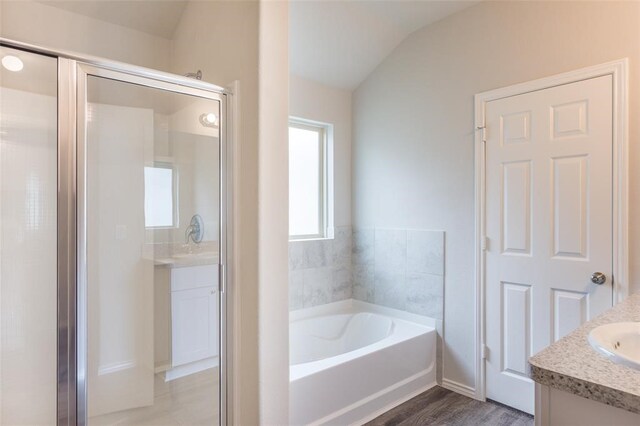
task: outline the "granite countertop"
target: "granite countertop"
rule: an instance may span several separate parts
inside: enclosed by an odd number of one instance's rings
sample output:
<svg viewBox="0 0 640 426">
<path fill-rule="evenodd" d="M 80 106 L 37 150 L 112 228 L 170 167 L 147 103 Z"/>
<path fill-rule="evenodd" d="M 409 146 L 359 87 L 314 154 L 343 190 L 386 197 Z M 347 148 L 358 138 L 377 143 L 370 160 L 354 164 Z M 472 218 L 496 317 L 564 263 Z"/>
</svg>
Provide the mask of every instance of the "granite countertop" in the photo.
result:
<svg viewBox="0 0 640 426">
<path fill-rule="evenodd" d="M 640 371 L 613 362 L 592 348 L 588 341 L 588 335 L 591 330 L 600 325 L 617 322 L 640 321 L 640 294 L 635 294 L 579 328 L 529 359 L 532 379 L 541 384 L 635 413 L 640 414 Z"/>
</svg>

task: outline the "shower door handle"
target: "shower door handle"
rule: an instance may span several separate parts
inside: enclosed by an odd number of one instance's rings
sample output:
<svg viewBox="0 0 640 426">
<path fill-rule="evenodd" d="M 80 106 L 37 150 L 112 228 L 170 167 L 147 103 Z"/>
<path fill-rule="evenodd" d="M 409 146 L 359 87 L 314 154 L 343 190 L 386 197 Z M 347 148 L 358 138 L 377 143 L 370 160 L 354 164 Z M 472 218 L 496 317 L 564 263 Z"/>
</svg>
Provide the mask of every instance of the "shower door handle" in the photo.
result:
<svg viewBox="0 0 640 426">
<path fill-rule="evenodd" d="M 218 288 L 220 293 L 225 293 L 226 289 L 226 274 L 225 265 L 223 264 L 219 264 L 219 283 Z"/>
</svg>

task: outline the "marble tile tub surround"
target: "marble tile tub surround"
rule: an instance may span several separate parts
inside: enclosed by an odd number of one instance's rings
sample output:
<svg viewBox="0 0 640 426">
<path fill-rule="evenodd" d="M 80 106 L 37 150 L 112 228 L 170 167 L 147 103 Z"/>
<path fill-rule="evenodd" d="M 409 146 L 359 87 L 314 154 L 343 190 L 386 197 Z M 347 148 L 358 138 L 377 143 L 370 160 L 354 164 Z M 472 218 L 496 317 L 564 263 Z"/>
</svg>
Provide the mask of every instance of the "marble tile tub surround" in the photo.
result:
<svg viewBox="0 0 640 426">
<path fill-rule="evenodd" d="M 442 382 L 442 347 L 444 280 L 444 250 L 445 236 L 443 231 L 382 229 L 354 229 L 343 227 L 336 229 L 334 240 L 293 241 L 289 243 L 289 281 L 290 311 L 351 298 L 388 307 L 402 310 L 436 319 L 438 337 L 436 355 L 437 381 Z"/>
<path fill-rule="evenodd" d="M 444 231 L 392 229 L 377 229 L 355 229 L 353 233 L 352 254 L 353 280 L 353 298 L 442 320 L 443 316 L 444 280 Z"/>
<path fill-rule="evenodd" d="M 290 241 L 289 246 L 289 309 L 293 310 L 320 305 L 352 298 L 351 260 L 352 246 L 352 232 L 351 227 L 336 227 L 334 231 L 334 239 Z"/>
<path fill-rule="evenodd" d="M 352 229 L 348 227 L 337 227 L 333 239 L 293 241 L 289 243 L 289 260 L 290 310 L 294 310 L 352 298 L 443 320 L 444 258 L 444 232 L 428 230 L 382 229 Z"/>
</svg>

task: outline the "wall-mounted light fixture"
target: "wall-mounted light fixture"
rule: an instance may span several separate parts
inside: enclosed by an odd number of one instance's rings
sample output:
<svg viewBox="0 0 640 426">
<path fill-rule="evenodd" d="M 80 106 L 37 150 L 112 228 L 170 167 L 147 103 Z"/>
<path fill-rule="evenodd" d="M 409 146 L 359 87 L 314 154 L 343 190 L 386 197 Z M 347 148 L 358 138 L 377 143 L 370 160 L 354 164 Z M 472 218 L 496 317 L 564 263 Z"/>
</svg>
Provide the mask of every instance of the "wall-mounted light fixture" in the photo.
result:
<svg viewBox="0 0 640 426">
<path fill-rule="evenodd" d="M 217 120 L 217 116 L 213 113 L 209 112 L 211 113 L 204 113 L 200 115 L 199 120 L 202 125 L 206 127 L 216 127 Z"/>
<path fill-rule="evenodd" d="M 8 70 L 13 72 L 17 72 L 22 70 L 24 66 L 22 60 L 19 58 L 15 56 L 11 55 L 7 55 L 3 57 L 1 61 L 4 68 Z"/>
</svg>

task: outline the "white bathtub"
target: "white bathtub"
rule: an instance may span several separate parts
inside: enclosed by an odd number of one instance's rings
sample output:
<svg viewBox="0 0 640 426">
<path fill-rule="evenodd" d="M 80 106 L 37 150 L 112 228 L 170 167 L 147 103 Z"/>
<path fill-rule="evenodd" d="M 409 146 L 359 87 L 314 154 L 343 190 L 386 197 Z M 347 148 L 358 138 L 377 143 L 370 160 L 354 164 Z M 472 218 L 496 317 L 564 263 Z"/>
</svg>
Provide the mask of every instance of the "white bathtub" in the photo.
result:
<svg viewBox="0 0 640 426">
<path fill-rule="evenodd" d="M 436 385 L 436 341 L 435 320 L 353 300 L 349 300 L 291 312 L 290 321 L 290 424 L 295 425 L 321 424 L 340 425 L 361 424 L 420 393 Z"/>
</svg>

